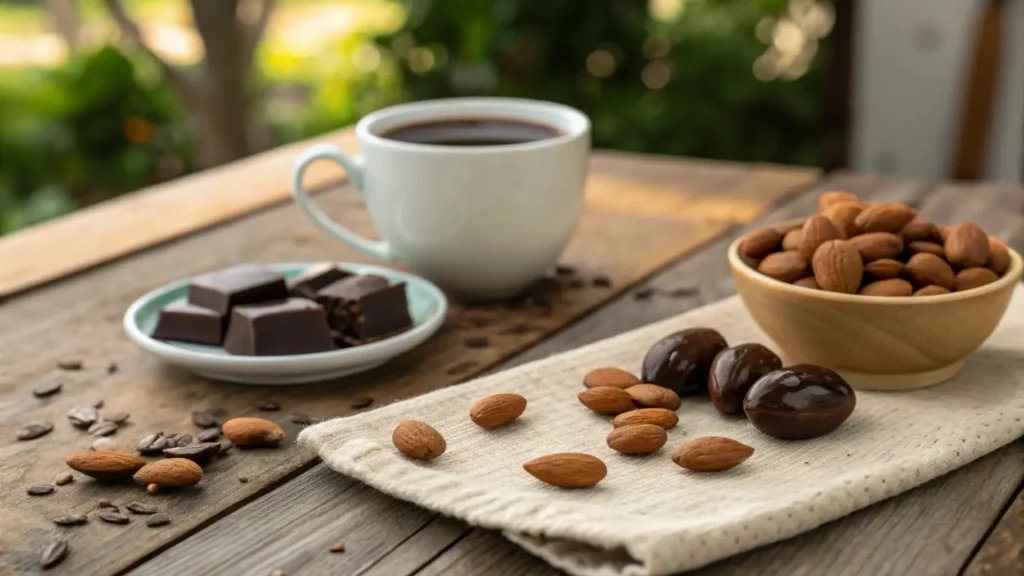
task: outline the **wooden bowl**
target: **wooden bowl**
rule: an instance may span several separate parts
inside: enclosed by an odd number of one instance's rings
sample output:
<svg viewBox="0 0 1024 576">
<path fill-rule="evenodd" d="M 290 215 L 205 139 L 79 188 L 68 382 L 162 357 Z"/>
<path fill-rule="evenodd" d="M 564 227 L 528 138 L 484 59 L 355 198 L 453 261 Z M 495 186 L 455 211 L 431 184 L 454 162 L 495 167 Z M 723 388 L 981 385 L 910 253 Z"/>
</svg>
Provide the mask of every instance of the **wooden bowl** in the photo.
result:
<svg viewBox="0 0 1024 576">
<path fill-rule="evenodd" d="M 758 325 L 776 344 L 785 364 L 807 363 L 828 367 L 837 371 L 855 388 L 869 390 L 907 390 L 935 385 L 957 374 L 967 357 L 991 335 L 1004 314 L 1022 272 L 1022 257 L 1011 249 L 1011 266 L 998 281 L 972 290 L 928 297 L 889 297 L 842 294 L 801 287 L 775 280 L 759 273 L 738 252 L 740 238 L 729 247 L 728 256 L 736 288 L 749 313 Z"/>
</svg>

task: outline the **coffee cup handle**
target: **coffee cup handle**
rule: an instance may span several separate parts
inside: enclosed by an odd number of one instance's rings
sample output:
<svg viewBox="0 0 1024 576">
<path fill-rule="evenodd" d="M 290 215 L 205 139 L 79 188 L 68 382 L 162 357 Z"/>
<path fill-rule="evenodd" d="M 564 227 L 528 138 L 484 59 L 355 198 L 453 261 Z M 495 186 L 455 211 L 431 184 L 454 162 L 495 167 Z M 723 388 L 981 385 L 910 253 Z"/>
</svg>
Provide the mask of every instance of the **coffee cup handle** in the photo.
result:
<svg viewBox="0 0 1024 576">
<path fill-rule="evenodd" d="M 318 144 L 309 148 L 300 156 L 293 170 L 293 198 L 305 215 L 319 228 L 333 237 L 366 254 L 385 261 L 390 261 L 395 259 L 391 246 L 387 242 L 371 240 L 357 234 L 329 218 L 309 197 L 302 184 L 304 174 L 309 164 L 319 159 L 330 160 L 342 166 L 345 170 L 350 183 L 359 191 L 363 192 L 363 163 L 362 156 L 349 156 L 331 144 Z"/>
</svg>

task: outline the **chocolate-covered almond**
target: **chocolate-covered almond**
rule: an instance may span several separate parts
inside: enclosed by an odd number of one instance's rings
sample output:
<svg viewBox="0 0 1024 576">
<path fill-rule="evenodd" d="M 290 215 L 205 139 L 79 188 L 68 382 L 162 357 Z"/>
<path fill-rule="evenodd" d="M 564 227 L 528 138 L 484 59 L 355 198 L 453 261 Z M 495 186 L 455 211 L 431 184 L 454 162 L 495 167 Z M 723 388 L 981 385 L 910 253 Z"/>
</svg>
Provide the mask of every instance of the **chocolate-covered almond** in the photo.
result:
<svg viewBox="0 0 1024 576">
<path fill-rule="evenodd" d="M 741 414 L 743 410 L 743 401 L 750 387 L 763 376 L 782 367 L 781 359 L 773 352 L 761 344 L 749 343 L 725 349 L 718 353 L 711 366 L 708 381 L 708 390 L 711 401 L 717 410 L 724 414 Z"/>
<path fill-rule="evenodd" d="M 750 422 L 760 431 L 776 438 L 790 440 L 814 438 L 831 432 L 840 426 L 854 410 L 856 398 L 853 390 L 845 380 L 835 372 L 823 367 L 803 364 L 791 366 L 768 373 L 751 386 L 742 405 Z"/>
<path fill-rule="evenodd" d="M 707 383 L 711 365 L 716 355 L 728 346 L 724 338 L 717 331 L 707 328 L 691 328 L 670 335 L 656 342 L 648 351 L 643 361 L 641 378 L 643 382 L 670 388 L 680 396 L 706 394 L 708 389 Z"/>
</svg>

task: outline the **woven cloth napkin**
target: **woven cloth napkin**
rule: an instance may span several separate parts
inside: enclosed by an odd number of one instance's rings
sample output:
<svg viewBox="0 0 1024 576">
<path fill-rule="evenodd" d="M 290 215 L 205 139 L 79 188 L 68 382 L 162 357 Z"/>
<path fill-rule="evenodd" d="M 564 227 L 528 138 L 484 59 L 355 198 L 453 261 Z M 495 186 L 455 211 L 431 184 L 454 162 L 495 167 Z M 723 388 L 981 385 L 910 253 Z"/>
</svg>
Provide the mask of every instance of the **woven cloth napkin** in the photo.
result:
<svg viewBox="0 0 1024 576">
<path fill-rule="evenodd" d="M 616 366 L 636 371 L 649 345 L 667 334 L 687 327 L 706 326 L 719 330 L 731 344 L 760 341 L 771 347 L 735 297 L 572 351 L 355 416 L 323 422 L 303 431 L 298 441 L 317 452 L 329 467 L 393 496 L 482 527 L 499 530 L 522 547 L 569 573 L 588 576 L 661 575 L 693 568 L 803 532 L 936 478 L 1024 435 L 1024 301 L 1020 286 L 998 331 L 970 358 L 961 374 L 939 386 L 911 392 L 857 392 L 857 407 L 847 422 L 832 434 L 808 441 L 779 441 L 760 433 L 744 420 L 720 417 L 707 400 L 685 399 L 665 447 L 655 454 L 637 457 L 618 454 L 605 445 L 610 419 L 587 411 L 577 399 L 584 373 L 601 366 Z M 522 470 L 522 463 L 540 455 L 567 451 L 592 453 L 606 462 L 609 475 L 593 489 L 567 490 L 544 485 Z M 670 452 L 688 439 L 708 435 L 728 436 L 756 448 L 753 456 L 735 469 L 720 473 L 691 473 L 671 462 Z M 403 418 L 430 422 L 447 440 L 447 452 L 427 464 L 402 457 L 391 444 L 391 431 Z M 472 403 L 489 394 L 514 391 L 529 399 L 524 416 L 505 428 L 479 429 L 467 416 Z"/>
</svg>

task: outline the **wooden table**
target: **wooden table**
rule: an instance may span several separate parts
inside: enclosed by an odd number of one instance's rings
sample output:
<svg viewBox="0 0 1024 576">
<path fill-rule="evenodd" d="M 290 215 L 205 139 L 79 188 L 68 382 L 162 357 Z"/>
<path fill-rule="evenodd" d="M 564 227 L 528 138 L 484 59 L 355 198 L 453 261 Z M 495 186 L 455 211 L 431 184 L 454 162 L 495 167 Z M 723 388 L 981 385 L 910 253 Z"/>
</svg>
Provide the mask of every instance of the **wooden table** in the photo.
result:
<svg viewBox="0 0 1024 576">
<path fill-rule="evenodd" d="M 377 406 L 592 342 L 732 294 L 724 252 L 729 242 L 752 226 L 810 214 L 820 191 L 839 188 L 853 190 L 869 201 L 905 201 L 939 224 L 971 220 L 1019 249 L 1024 245 L 1024 191 L 1013 186 L 940 184 L 854 174 L 823 175 L 811 169 L 674 159 L 603 152 L 593 154 L 584 218 L 562 261 L 578 271 L 553 281 L 550 297 L 526 306 L 455 307 L 436 338 L 386 367 L 341 381 L 297 387 L 252 387 L 209 382 L 144 358 L 122 335 L 120 321 L 127 304 L 147 290 L 179 277 L 246 261 L 361 259 L 312 228 L 287 200 L 288 170 L 302 144 L 106 203 L 64 219 L 0 239 L 0 433 L 0 479 L 7 488 L 0 493 L 0 574 L 40 574 L 39 552 L 56 538 L 67 537 L 72 552 L 52 574 L 259 574 L 432 575 L 525 575 L 558 573 L 495 533 L 475 528 L 388 497 L 333 472 L 292 442 L 301 425 L 290 422 L 292 412 L 325 419 L 354 413 L 353 400 L 370 395 Z M 1024 445 L 1019 441 L 949 475 L 809 533 L 707 567 L 698 574 L 890 575 L 1024 574 Z M 280 422 L 290 437 L 280 450 L 235 451 L 207 466 L 205 479 L 195 489 L 153 496 L 132 484 L 101 484 L 81 476 L 47 496 L 28 496 L 25 486 L 51 481 L 66 469 L 64 455 L 90 446 L 90 436 L 67 423 L 67 410 L 103 399 L 105 411 L 130 411 L 129 424 L 112 437 L 127 449 L 152 431 L 198 433 L 189 420 L 192 410 L 220 408 L 226 417 L 258 414 Z M 358 196 L 328 170 L 311 174 L 312 185 L 332 191 L 318 198 L 325 209 L 359 231 L 373 233 Z M 102 523 L 92 511 L 101 497 L 120 505 L 133 500 L 154 504 L 173 519 L 165 528 L 148 528 L 139 516 L 126 526 Z M 55 422 L 55 431 L 34 441 L 15 441 L 16 429 L 42 420 Z M 38 379 L 59 375 L 68 379 L 60 393 L 43 399 L 31 394 Z M 90 513 L 86 526 L 58 527 L 50 519 L 68 513 Z M 58 371 L 59 359 L 83 358 L 81 371 Z M 351 134 L 342 131 L 325 138 L 352 149 Z M 467 348 L 466 338 L 487 336 L 488 348 Z M 280 412 L 257 412 L 262 399 L 280 403 Z M 344 554 L 328 551 L 338 541 L 345 543 Z M 646 286 L 667 289 L 649 296 Z"/>
</svg>

